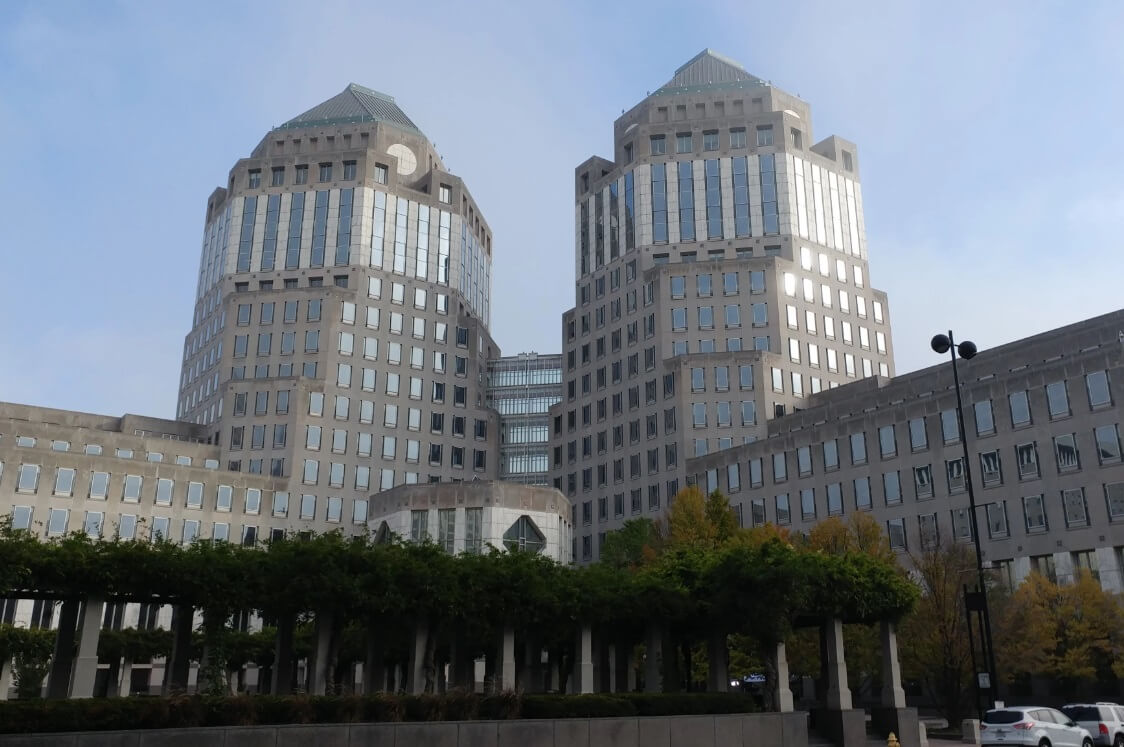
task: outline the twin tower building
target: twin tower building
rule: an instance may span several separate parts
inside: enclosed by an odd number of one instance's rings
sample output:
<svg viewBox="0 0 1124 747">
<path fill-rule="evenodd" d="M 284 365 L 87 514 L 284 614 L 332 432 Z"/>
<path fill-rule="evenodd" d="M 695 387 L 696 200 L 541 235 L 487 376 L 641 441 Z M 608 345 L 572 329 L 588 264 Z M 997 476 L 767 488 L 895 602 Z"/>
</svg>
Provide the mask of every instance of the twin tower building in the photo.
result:
<svg viewBox="0 0 1124 747">
<path fill-rule="evenodd" d="M 562 315 L 560 356 L 502 357 L 492 334 L 494 234 L 464 180 L 448 171 L 428 139 L 391 97 L 355 85 L 268 133 L 208 201 L 192 329 L 186 339 L 176 418 L 198 425 L 225 470 L 267 478 L 288 504 L 285 529 L 359 526 L 402 510 L 387 526 L 406 535 L 459 538 L 468 519 L 426 502 L 435 491 L 412 487 L 409 500 L 374 507 L 371 496 L 405 485 L 502 480 L 555 487 L 553 527 L 534 522 L 546 543 L 579 560 L 594 560 L 605 533 L 633 516 L 658 516 L 688 479 L 690 459 L 764 438 L 769 420 L 802 408 L 808 396 L 852 380 L 893 373 L 887 298 L 869 284 L 856 147 L 836 137 L 814 140 L 809 105 L 706 50 L 615 123 L 612 159 L 593 157 L 575 169 L 575 307 Z M 543 330 L 543 348 L 557 345 L 559 330 Z"/>
<path fill-rule="evenodd" d="M 175 420 L 98 416 L 14 405 L 0 406 L 0 502 L 15 524 L 51 536 L 70 531 L 142 539 L 259 541 L 287 533 L 339 529 L 437 541 L 452 553 L 515 546 L 578 562 L 597 560 L 606 534 L 632 518 L 661 516 L 677 492 L 690 484 L 727 493 L 745 526 L 771 521 L 803 532 L 826 517 L 870 510 L 900 550 L 971 539 L 953 392 L 942 366 L 895 379 L 889 303 L 869 273 L 857 148 L 837 136 L 816 139 L 809 105 L 706 49 L 614 123 L 612 158 L 591 157 L 574 172 L 574 303 L 556 328 L 541 330 L 543 348 L 561 347 L 561 354 L 503 357 L 490 329 L 494 303 L 505 289 L 493 286 L 493 260 L 514 237 L 496 237 L 464 180 L 448 171 L 429 140 L 390 96 L 355 85 L 269 132 L 207 201 L 194 311 L 185 341 Z M 987 554 L 1016 580 L 1034 566 L 1060 573 L 1081 564 L 1119 575 L 1124 496 L 1112 371 L 1120 370 L 1119 312 L 982 355 L 963 365 L 971 447 L 980 451 L 980 526 L 988 530 Z"/>
</svg>

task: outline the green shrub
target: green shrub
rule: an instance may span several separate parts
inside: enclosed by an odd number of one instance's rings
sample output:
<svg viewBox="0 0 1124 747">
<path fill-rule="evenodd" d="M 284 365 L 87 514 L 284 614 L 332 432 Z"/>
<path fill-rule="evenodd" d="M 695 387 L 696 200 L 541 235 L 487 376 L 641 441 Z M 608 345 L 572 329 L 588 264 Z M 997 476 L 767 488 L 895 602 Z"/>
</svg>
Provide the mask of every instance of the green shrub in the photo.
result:
<svg viewBox="0 0 1124 747">
<path fill-rule="evenodd" d="M 487 696 L 456 689 L 441 695 L 406 696 L 380 693 L 368 696 L 282 696 L 268 695 L 99 698 L 72 700 L 33 700 L 0 702 L 0 733 L 29 733 L 287 724 L 422 721 L 500 720 L 524 718 L 551 719 L 741 713 L 755 710 L 751 697 L 724 693 L 540 695 L 505 692 Z"/>
<path fill-rule="evenodd" d="M 587 694 L 583 695 L 525 695 L 522 704 L 522 717 L 542 719 L 616 717 L 638 716 L 636 707 L 625 697 L 619 694 Z"/>
</svg>

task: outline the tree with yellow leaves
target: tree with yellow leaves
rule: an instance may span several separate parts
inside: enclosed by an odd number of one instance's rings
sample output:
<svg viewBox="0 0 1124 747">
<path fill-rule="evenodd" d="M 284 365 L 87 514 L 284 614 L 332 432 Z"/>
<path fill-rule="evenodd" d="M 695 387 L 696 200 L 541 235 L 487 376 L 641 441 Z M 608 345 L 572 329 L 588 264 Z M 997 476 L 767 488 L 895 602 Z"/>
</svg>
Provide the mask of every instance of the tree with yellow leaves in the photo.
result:
<svg viewBox="0 0 1124 747">
<path fill-rule="evenodd" d="M 1088 571 L 1081 570 L 1071 584 L 1060 585 L 1038 573 L 1031 573 L 997 612 L 997 650 L 1000 671 L 1008 681 L 1033 676 L 1046 676 L 1054 680 L 1066 695 L 1074 696 L 1083 690 L 1094 690 L 1097 682 L 1112 682 L 1124 674 L 1124 610 L 1118 597 L 1103 590 L 1100 584 Z"/>
</svg>

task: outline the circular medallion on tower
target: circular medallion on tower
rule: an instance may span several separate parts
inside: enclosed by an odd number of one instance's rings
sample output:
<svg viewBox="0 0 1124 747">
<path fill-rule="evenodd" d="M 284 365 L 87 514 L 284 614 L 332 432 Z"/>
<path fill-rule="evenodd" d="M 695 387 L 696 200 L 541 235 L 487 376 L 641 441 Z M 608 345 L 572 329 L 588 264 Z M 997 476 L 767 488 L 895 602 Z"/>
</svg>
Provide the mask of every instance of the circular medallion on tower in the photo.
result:
<svg viewBox="0 0 1124 747">
<path fill-rule="evenodd" d="M 388 148 L 387 153 L 397 159 L 397 166 L 396 170 L 399 175 L 406 176 L 413 174 L 417 167 L 416 157 L 409 147 L 403 144 L 393 144 Z"/>
</svg>

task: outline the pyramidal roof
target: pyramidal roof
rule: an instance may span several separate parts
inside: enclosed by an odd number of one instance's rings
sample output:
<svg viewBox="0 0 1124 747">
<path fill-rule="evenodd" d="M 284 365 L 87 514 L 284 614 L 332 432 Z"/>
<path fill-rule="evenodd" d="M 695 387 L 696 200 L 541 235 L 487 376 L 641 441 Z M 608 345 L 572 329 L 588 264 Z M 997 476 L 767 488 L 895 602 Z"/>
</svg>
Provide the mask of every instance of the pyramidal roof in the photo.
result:
<svg viewBox="0 0 1124 747">
<path fill-rule="evenodd" d="M 688 89 L 727 87 L 741 88 L 761 85 L 763 81 L 747 72 L 739 63 L 708 48 L 698 54 L 675 71 L 674 77 L 655 92 L 659 94 L 678 93 Z"/>
<path fill-rule="evenodd" d="M 392 97 L 374 90 L 352 83 L 340 93 L 279 126 L 277 129 L 292 129 L 319 126 L 326 126 L 367 122 L 385 122 L 401 128 L 420 133 L 418 128 L 395 102 Z"/>
</svg>

